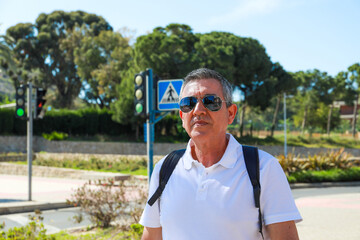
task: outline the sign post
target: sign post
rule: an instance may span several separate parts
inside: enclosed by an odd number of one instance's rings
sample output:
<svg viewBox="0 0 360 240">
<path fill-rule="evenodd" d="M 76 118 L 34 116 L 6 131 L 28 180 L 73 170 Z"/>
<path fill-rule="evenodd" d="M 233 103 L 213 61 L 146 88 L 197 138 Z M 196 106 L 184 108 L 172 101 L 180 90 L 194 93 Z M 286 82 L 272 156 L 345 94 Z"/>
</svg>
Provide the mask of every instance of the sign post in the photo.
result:
<svg viewBox="0 0 360 240">
<path fill-rule="evenodd" d="M 147 143 L 147 153 L 149 161 L 148 164 L 148 179 L 150 182 L 150 178 L 153 170 L 153 140 L 154 130 L 155 114 L 154 110 L 153 89 L 153 74 L 152 69 L 147 69 L 146 80 L 147 97 L 146 106 L 146 115 L 148 116 L 146 121 Z"/>
<path fill-rule="evenodd" d="M 32 145 L 33 125 L 33 118 L 32 109 L 33 105 L 32 100 L 32 83 L 30 82 L 28 83 L 27 102 L 28 102 L 27 107 L 27 152 L 28 172 L 28 201 L 32 201 Z"/>
</svg>

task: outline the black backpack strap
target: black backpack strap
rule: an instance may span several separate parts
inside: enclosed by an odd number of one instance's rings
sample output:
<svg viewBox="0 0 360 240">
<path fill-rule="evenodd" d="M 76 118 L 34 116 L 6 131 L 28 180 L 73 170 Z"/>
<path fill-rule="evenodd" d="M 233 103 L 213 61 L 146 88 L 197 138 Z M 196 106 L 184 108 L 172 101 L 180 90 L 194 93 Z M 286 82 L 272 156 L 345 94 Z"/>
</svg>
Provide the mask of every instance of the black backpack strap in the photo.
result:
<svg viewBox="0 0 360 240">
<path fill-rule="evenodd" d="M 260 205 L 260 192 L 261 194 L 260 178 L 259 161 L 258 150 L 256 147 L 246 146 L 243 145 L 242 148 L 247 171 L 252 185 L 253 187 L 253 192 L 255 204 L 255 207 L 258 208 L 259 212 L 259 231 L 263 239 L 264 239 L 262 229 L 262 217 Z"/>
<path fill-rule="evenodd" d="M 151 207 L 155 202 L 161 195 L 171 175 L 180 159 L 183 155 L 186 149 L 179 149 L 181 150 L 176 150 L 168 154 L 161 167 L 159 175 L 159 185 L 155 192 L 149 200 L 148 203 Z"/>
</svg>

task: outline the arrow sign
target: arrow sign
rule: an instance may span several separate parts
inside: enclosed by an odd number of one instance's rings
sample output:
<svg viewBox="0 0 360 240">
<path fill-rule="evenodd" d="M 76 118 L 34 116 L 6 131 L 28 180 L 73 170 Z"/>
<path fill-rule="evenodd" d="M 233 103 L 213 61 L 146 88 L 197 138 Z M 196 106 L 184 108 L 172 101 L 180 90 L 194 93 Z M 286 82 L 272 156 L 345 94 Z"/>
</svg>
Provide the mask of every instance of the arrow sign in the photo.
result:
<svg viewBox="0 0 360 240">
<path fill-rule="evenodd" d="M 180 91 L 183 83 L 183 79 L 175 79 L 171 80 L 162 80 L 158 81 L 158 96 L 157 100 L 158 106 L 158 110 L 162 111 L 177 110 L 179 109 L 179 101 Z"/>
</svg>

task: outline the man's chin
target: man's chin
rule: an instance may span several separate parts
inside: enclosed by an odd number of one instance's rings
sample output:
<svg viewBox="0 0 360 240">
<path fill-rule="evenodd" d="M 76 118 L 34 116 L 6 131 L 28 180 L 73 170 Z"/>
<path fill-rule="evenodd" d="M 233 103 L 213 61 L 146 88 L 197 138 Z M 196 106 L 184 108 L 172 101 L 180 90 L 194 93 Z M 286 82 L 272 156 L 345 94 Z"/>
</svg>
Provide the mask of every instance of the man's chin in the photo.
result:
<svg viewBox="0 0 360 240">
<path fill-rule="evenodd" d="M 211 132 L 209 131 L 193 131 L 191 134 L 190 138 L 194 140 L 198 139 L 202 139 L 207 137 L 211 137 Z"/>
</svg>

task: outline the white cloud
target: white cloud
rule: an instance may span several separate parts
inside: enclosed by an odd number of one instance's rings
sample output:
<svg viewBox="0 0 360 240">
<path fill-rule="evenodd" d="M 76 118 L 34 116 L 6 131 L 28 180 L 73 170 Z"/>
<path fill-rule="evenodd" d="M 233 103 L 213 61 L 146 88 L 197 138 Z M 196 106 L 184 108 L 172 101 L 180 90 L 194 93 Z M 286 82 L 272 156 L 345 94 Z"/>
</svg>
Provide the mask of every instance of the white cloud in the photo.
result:
<svg viewBox="0 0 360 240">
<path fill-rule="evenodd" d="M 241 0 L 239 4 L 233 8 L 233 10 L 225 14 L 219 16 L 215 16 L 210 19 L 210 24 L 213 25 L 232 23 L 241 20 L 256 16 L 269 14 L 277 10 L 284 1 L 285 0 Z"/>
</svg>

